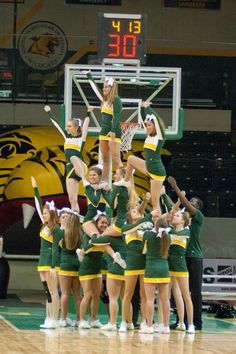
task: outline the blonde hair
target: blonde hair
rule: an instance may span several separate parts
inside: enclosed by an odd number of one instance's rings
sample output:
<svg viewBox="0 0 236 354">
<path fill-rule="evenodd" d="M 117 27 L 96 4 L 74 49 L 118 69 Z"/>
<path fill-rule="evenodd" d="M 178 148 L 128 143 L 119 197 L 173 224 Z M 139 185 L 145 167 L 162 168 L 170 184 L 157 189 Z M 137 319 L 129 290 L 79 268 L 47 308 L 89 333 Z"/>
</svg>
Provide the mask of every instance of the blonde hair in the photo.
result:
<svg viewBox="0 0 236 354">
<path fill-rule="evenodd" d="M 104 96 L 103 94 L 103 99 L 105 103 L 106 101 L 109 105 L 113 105 L 112 104 L 117 96 L 118 96 L 118 84 L 116 80 L 113 81 L 113 86 L 112 84 L 111 89 L 108 95 L 109 96 Z"/>
<path fill-rule="evenodd" d="M 80 136 L 82 133 L 82 128 L 83 127 L 79 126 L 79 122 L 78 122 L 77 118 L 72 118 L 68 120 L 71 121 L 76 128 L 77 126 L 77 132 Z"/>
<path fill-rule="evenodd" d="M 126 205 L 127 209 L 129 210 L 135 208 L 139 202 L 139 197 L 136 191 L 133 178 L 132 176 L 131 181 L 131 185 L 128 189 L 128 201 Z M 123 178 L 125 177 L 126 169 L 125 167 L 120 167 L 116 169 L 120 171 L 121 171 L 122 176 Z"/>
<path fill-rule="evenodd" d="M 41 228 L 41 231 L 46 225 L 49 228 L 50 232 L 51 233 L 52 233 L 56 225 L 57 224 L 59 223 L 59 219 L 57 210 L 55 207 L 55 210 L 50 210 L 49 206 L 46 203 L 43 207 L 43 209 L 47 209 L 49 211 L 50 217 L 49 221 L 45 223 L 45 221 L 43 224 Z"/>
<path fill-rule="evenodd" d="M 80 246 L 81 244 L 81 236 L 80 221 L 79 217 L 73 214 L 68 214 L 70 215 L 67 221 L 67 224 L 65 230 L 65 238 L 64 236 L 66 248 L 69 250 L 73 250 Z"/>
<path fill-rule="evenodd" d="M 169 247 L 169 236 L 167 232 L 163 231 L 162 233 L 161 242 L 161 254 L 162 258 L 167 259 L 168 255 Z M 168 226 L 167 220 L 163 217 L 161 217 L 157 220 L 156 225 L 156 230 L 158 231 L 159 228 L 167 228 Z"/>
</svg>

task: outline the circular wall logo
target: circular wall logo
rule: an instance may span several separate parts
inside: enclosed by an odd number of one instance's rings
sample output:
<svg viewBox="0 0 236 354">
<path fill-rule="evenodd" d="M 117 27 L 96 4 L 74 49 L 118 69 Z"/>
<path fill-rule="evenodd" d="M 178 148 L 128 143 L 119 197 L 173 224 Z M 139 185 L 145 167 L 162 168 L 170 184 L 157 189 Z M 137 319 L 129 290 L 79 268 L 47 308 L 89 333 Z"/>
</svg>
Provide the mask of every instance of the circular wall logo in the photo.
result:
<svg viewBox="0 0 236 354">
<path fill-rule="evenodd" d="M 63 60 L 66 54 L 67 50 L 67 40 L 63 31 L 56 25 L 50 22 L 44 21 L 38 21 L 32 23 L 23 29 L 20 35 L 18 43 L 18 48 L 21 56 L 25 63 L 34 68 L 40 70 L 47 70 L 55 67 L 59 65 Z"/>
</svg>

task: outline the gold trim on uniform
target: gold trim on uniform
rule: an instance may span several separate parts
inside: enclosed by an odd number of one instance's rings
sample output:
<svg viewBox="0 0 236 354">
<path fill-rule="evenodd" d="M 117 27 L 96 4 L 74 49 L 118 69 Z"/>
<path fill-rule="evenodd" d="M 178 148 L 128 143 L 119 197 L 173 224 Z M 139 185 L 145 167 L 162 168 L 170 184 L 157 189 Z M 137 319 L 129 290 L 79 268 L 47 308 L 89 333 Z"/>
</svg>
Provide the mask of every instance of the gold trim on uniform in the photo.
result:
<svg viewBox="0 0 236 354">
<path fill-rule="evenodd" d="M 155 151 L 157 147 L 155 144 L 145 143 L 143 147 L 149 149 L 154 150 Z"/>
<path fill-rule="evenodd" d="M 170 281 L 170 277 L 164 278 L 148 278 L 144 277 L 144 282 L 149 283 L 169 283 Z"/>
<path fill-rule="evenodd" d="M 92 252 L 105 252 L 105 247 L 100 245 L 99 243 L 99 246 L 95 245 L 92 245 L 94 246 L 85 251 L 85 254 L 88 254 Z"/>
<path fill-rule="evenodd" d="M 111 137 L 106 135 L 107 136 L 101 135 L 99 135 L 99 140 L 110 141 L 112 140 Z M 115 137 L 114 141 L 118 143 L 121 143 L 121 138 L 117 138 Z"/>
<path fill-rule="evenodd" d="M 40 233 L 40 237 L 41 237 L 47 241 L 51 243 L 53 243 L 53 236 L 51 235 L 47 235 L 45 232 L 41 231 Z"/>
<path fill-rule="evenodd" d="M 142 275 L 146 272 L 145 271 L 144 269 L 139 269 L 141 270 L 125 270 L 124 276 L 125 274 L 125 276 L 134 275 Z"/>
<path fill-rule="evenodd" d="M 143 240 L 143 236 L 135 235 L 131 235 L 133 236 L 129 236 L 125 238 L 126 245 L 127 244 L 128 244 L 132 241 L 140 241 L 142 242 Z"/>
<path fill-rule="evenodd" d="M 95 279 L 103 277 L 102 276 L 102 275 L 100 272 L 99 274 L 95 274 L 89 275 L 79 276 L 79 280 L 82 281 Z"/>
<path fill-rule="evenodd" d="M 166 177 L 167 176 L 160 176 L 153 174 L 149 172 L 148 173 L 148 174 L 152 179 L 160 181 L 164 181 Z"/>
<path fill-rule="evenodd" d="M 173 240 L 172 242 L 171 240 L 171 245 L 178 245 L 184 248 L 185 249 L 187 245 L 186 241 L 177 240 Z"/>
<path fill-rule="evenodd" d="M 108 270 L 106 269 L 101 269 L 102 276 L 103 275 L 107 275 L 108 274 Z"/>
<path fill-rule="evenodd" d="M 74 166 L 68 174 L 67 173 L 66 179 L 70 178 L 71 175 L 75 170 Z"/>
<path fill-rule="evenodd" d="M 169 271 L 170 276 L 175 277 L 188 277 L 189 275 L 189 273 L 187 272 L 183 272 Z"/>
<path fill-rule="evenodd" d="M 101 113 L 106 113 L 110 115 L 113 115 L 113 106 L 109 108 L 106 104 L 106 107 L 104 104 L 101 108 Z"/>
<path fill-rule="evenodd" d="M 121 232 L 122 229 L 116 225 L 114 223 L 113 227 L 117 232 Z"/>
<path fill-rule="evenodd" d="M 51 266 L 38 266 L 37 269 L 39 271 L 49 271 L 51 268 Z"/>
<path fill-rule="evenodd" d="M 81 150 L 81 146 L 79 145 L 71 144 L 68 143 L 64 144 L 64 150 L 71 149 L 75 150 L 80 152 Z"/>
<path fill-rule="evenodd" d="M 59 275 L 72 276 L 79 276 L 79 272 L 73 271 L 68 271 L 62 270 L 60 269 L 58 273 Z"/>
<path fill-rule="evenodd" d="M 107 278 L 115 279 L 124 281 L 125 279 L 124 275 L 113 274 L 108 272 L 107 274 Z"/>
<path fill-rule="evenodd" d="M 59 272 L 60 268 L 60 266 L 56 266 L 54 269 L 58 272 Z"/>
</svg>

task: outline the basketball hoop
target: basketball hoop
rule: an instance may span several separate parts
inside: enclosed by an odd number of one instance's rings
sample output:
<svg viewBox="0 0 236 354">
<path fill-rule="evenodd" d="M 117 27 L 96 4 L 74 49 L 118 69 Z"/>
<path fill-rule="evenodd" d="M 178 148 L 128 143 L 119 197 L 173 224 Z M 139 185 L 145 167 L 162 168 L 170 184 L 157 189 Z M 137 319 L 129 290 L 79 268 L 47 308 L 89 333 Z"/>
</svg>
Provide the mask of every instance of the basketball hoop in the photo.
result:
<svg viewBox="0 0 236 354">
<path fill-rule="evenodd" d="M 121 141 L 121 151 L 126 152 L 130 150 L 131 150 L 131 148 L 132 140 L 137 130 L 140 126 L 140 123 L 136 122 L 122 122 L 120 123 L 122 132 Z"/>
</svg>

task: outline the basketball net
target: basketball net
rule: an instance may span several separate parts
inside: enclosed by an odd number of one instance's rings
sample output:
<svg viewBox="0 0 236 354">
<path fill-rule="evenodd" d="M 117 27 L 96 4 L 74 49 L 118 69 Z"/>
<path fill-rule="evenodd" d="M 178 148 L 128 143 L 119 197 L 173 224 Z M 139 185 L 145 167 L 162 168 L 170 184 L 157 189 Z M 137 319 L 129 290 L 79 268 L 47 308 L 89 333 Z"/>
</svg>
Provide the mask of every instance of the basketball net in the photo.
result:
<svg viewBox="0 0 236 354">
<path fill-rule="evenodd" d="M 140 123 L 136 122 L 122 122 L 120 123 L 122 132 L 121 141 L 121 151 L 124 152 L 131 150 L 132 146 L 132 140 L 137 130 L 140 126 Z"/>
</svg>

